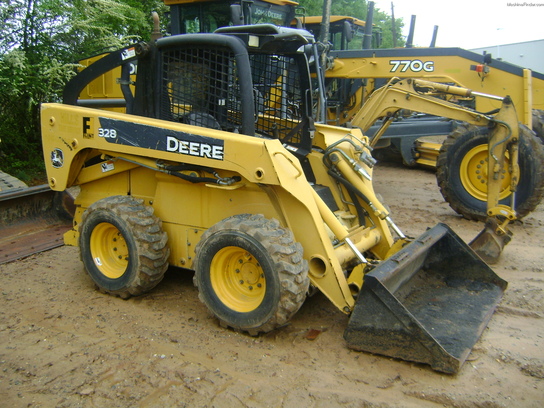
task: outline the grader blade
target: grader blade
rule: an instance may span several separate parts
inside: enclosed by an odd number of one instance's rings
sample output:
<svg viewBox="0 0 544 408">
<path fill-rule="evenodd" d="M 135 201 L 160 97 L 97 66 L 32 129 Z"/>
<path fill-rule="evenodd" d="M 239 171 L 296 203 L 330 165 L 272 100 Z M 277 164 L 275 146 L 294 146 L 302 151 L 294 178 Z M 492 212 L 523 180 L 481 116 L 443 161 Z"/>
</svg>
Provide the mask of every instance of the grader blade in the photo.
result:
<svg viewBox="0 0 544 408">
<path fill-rule="evenodd" d="M 512 239 L 512 232 L 506 229 L 502 234 L 497 231 L 501 231 L 497 220 L 493 218 L 488 218 L 484 228 L 468 245 L 485 261 L 489 264 L 495 264 L 498 260 L 504 248 Z"/>
<path fill-rule="evenodd" d="M 416 362 L 428 364 L 435 370 L 447 373 L 456 373 L 462 365 L 490 319 L 508 283 L 500 278 L 446 225 L 438 224 L 364 276 L 363 286 L 344 335 L 349 348 Z"/>
</svg>

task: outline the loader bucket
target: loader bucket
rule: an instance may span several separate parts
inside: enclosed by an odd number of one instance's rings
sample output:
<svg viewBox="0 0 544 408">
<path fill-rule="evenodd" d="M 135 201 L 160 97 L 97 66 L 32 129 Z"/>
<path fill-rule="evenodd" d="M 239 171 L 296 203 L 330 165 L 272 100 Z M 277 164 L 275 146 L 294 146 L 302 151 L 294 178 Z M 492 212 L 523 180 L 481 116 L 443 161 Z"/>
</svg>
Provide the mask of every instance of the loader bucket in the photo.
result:
<svg viewBox="0 0 544 408">
<path fill-rule="evenodd" d="M 447 373 L 456 373 L 462 365 L 490 319 L 508 283 L 499 277 L 445 224 L 438 224 L 365 275 L 363 285 L 344 335 L 349 348 L 421 363 L 429 364 L 434 370 Z"/>
</svg>

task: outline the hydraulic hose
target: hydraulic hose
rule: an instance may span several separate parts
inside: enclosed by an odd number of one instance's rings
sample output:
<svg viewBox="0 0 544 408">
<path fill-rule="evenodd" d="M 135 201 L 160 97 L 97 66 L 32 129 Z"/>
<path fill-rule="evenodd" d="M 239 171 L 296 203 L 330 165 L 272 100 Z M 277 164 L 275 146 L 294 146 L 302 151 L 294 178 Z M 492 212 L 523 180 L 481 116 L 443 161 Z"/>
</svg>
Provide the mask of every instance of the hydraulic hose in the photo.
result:
<svg viewBox="0 0 544 408">
<path fill-rule="evenodd" d="M 327 173 L 334 179 L 340 183 L 346 188 L 352 199 L 357 212 L 357 215 L 360 221 L 365 220 L 367 214 L 365 210 L 355 198 L 358 197 L 362 199 L 366 204 L 370 206 L 370 200 L 365 196 L 358 190 L 347 180 L 340 175 L 335 172 L 330 168 Z"/>
</svg>

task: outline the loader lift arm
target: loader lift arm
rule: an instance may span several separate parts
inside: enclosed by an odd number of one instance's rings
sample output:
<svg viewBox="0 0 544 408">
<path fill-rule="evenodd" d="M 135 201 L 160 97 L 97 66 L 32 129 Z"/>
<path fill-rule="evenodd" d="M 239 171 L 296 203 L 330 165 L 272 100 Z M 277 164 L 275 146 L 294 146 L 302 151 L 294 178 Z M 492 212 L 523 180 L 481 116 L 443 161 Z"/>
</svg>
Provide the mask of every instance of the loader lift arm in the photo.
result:
<svg viewBox="0 0 544 408">
<path fill-rule="evenodd" d="M 406 79 L 392 78 L 387 85 L 374 92 L 369 99 L 351 120 L 352 125 L 361 128 L 365 133 L 378 119 L 383 118 L 383 124 L 370 141 L 371 146 L 375 146 L 401 109 L 406 109 L 469 123 L 478 126 L 487 126 L 490 130 L 490 134 L 487 165 L 487 220 L 485 228 L 469 245 L 488 263 L 496 263 L 503 248 L 511 239 L 511 233 L 507 228 L 508 223 L 516 219 L 515 202 L 515 193 L 520 176 L 518 160 L 519 152 L 519 129 L 517 116 L 512 101 L 508 96 L 504 98 L 488 95 L 475 93 L 469 89 L 416 79 Z M 465 97 L 475 95 L 502 100 L 502 106 L 498 113 L 494 116 L 469 109 L 448 101 L 435 97 L 435 95 L 452 95 Z M 501 190 L 501 174 L 506 169 L 505 154 L 507 150 L 510 163 L 511 182 L 509 187 L 512 192 L 509 205 L 498 204 Z"/>
</svg>

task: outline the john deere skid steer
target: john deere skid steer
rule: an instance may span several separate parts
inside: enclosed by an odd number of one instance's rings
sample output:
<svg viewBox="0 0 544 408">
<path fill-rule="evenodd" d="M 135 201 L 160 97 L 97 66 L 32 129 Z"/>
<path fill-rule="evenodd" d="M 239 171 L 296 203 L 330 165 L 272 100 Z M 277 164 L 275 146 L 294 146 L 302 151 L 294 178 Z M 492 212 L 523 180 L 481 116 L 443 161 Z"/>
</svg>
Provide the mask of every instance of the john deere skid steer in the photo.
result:
<svg viewBox="0 0 544 408">
<path fill-rule="evenodd" d="M 359 130 L 325 125 L 316 121 L 314 102 L 322 89 L 312 87 L 308 60 L 318 61 L 311 34 L 305 31 L 266 25 L 227 27 L 210 34 L 184 34 L 160 39 L 113 52 L 84 70 L 67 85 L 64 103 L 42 105 L 43 147 L 50 187 L 61 191 L 73 185 L 80 186 L 73 227 L 64 237 L 67 244 L 79 246 L 84 267 L 101 291 L 125 298 L 149 291 L 160 282 L 169 265 L 193 270 L 199 297 L 224 326 L 255 335 L 286 326 L 313 288 L 319 290 L 341 311 L 351 316 L 345 335 L 348 347 L 431 365 L 434 369 L 448 373 L 457 372 L 488 322 L 507 285 L 446 225 L 438 224 L 413 241 L 406 237 L 375 193 L 372 186 L 373 160 L 368 138 Z M 125 87 L 126 114 L 76 105 L 79 93 L 89 82 L 110 70 L 136 63 L 138 71 L 133 95 L 125 79 L 118 82 Z M 509 119 L 512 106 L 505 104 L 492 133 L 500 138 L 518 123 Z"/>
</svg>

